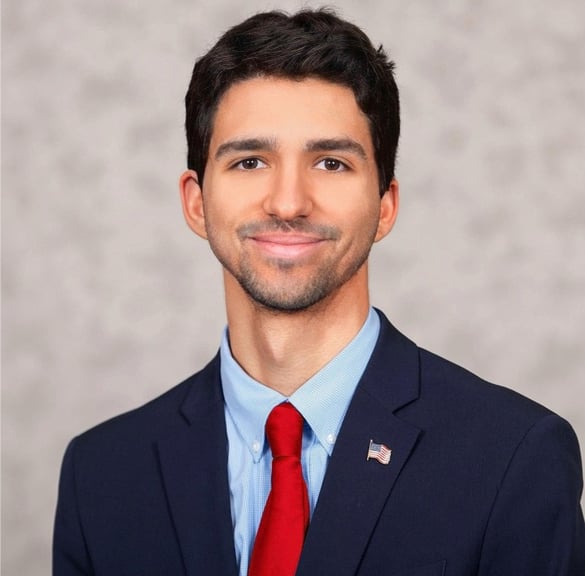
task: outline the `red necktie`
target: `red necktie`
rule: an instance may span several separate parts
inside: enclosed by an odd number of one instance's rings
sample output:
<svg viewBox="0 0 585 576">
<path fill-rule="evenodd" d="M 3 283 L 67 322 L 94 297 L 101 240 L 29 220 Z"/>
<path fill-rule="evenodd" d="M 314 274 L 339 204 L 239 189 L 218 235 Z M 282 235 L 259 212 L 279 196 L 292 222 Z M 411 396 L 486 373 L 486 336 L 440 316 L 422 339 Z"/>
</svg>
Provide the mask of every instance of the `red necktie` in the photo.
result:
<svg viewBox="0 0 585 576">
<path fill-rule="evenodd" d="M 266 424 L 266 435 L 273 455 L 271 481 L 271 490 L 265 506 L 256 537 L 249 567 L 248 576 L 294 576 L 301 552 L 305 535 L 309 521 L 309 508 L 307 490 L 302 474 L 302 468 L 300 459 L 302 443 L 303 417 L 290 403 L 282 403 L 274 408 L 269 415 Z"/>
</svg>

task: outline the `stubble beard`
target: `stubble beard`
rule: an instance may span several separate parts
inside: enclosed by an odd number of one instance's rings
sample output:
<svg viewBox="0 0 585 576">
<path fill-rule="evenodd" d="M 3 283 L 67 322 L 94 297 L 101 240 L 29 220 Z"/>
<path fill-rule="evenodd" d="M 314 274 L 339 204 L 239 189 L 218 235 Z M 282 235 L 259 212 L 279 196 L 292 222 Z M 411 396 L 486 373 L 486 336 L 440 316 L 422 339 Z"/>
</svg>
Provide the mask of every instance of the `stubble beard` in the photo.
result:
<svg viewBox="0 0 585 576">
<path fill-rule="evenodd" d="M 247 259 L 242 261 L 237 271 L 228 270 L 236 279 L 242 288 L 254 303 L 267 310 L 279 313 L 295 313 L 307 310 L 324 300 L 351 279 L 361 267 L 368 257 L 368 253 L 360 255 L 360 259 L 352 262 L 350 267 L 339 273 L 330 265 L 321 265 L 309 279 L 294 279 L 294 271 L 295 265 L 288 262 L 277 261 L 272 264 L 278 268 L 280 273 L 286 274 L 290 272 L 290 282 L 281 281 L 278 286 L 271 285 L 260 277 Z"/>
<path fill-rule="evenodd" d="M 275 258 L 269 263 L 281 277 L 276 283 L 265 278 L 248 253 L 243 252 L 236 264 L 226 257 L 211 243 L 212 250 L 226 271 L 233 276 L 254 304 L 266 310 L 276 313 L 297 313 L 307 310 L 328 298 L 352 278 L 367 261 L 376 231 L 374 229 L 367 239 L 362 239 L 363 245 L 350 260 L 342 264 L 339 259 L 327 258 L 317 265 L 310 277 L 303 276 L 299 277 L 295 274 L 300 265 L 289 260 Z"/>
<path fill-rule="evenodd" d="M 223 250 L 219 232 L 207 223 L 208 241 L 214 254 L 224 268 L 237 282 L 253 303 L 263 309 L 277 313 L 297 313 L 307 310 L 328 298 L 351 279 L 360 269 L 367 260 L 376 235 L 376 226 L 359 239 L 355 239 L 359 244 L 350 260 L 343 262 L 343 257 L 326 256 L 314 267 L 312 275 L 308 277 L 300 271 L 300 276 L 295 273 L 304 265 L 287 259 L 274 258 L 264 264 L 272 267 L 281 278 L 273 283 L 263 275 L 261 267 L 254 263 L 251 254 L 244 249 L 236 260 Z M 326 241 L 336 242 L 341 236 L 340 230 L 335 227 L 313 224 L 301 219 L 286 221 L 276 218 L 266 222 L 252 222 L 240 227 L 237 232 L 240 241 L 244 245 L 247 238 L 261 232 L 280 231 L 293 231 L 312 233 Z"/>
</svg>

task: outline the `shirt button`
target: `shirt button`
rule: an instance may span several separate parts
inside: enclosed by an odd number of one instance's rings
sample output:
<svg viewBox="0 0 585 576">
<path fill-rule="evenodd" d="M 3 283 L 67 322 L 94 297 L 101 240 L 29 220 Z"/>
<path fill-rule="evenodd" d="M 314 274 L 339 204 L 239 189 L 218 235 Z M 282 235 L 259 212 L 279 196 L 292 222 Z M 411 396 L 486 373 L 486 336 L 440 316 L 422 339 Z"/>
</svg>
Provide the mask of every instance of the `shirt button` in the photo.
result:
<svg viewBox="0 0 585 576">
<path fill-rule="evenodd" d="M 328 435 L 326 439 L 329 444 L 332 445 L 334 444 L 336 440 L 336 436 L 332 433 Z"/>
<path fill-rule="evenodd" d="M 260 444 L 258 441 L 254 441 L 252 444 L 252 448 L 253 452 L 258 453 L 260 449 Z"/>
</svg>

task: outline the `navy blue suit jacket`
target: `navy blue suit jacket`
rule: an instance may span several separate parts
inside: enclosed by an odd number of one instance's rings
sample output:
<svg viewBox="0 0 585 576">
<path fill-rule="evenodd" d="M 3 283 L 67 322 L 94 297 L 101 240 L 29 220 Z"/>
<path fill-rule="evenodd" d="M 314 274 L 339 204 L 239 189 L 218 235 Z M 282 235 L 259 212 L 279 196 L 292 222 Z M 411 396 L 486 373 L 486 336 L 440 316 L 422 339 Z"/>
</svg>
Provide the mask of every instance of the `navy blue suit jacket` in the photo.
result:
<svg viewBox="0 0 585 576">
<path fill-rule="evenodd" d="M 399 333 L 383 316 L 380 338 L 343 422 L 308 531 L 297 574 L 303 576 L 471 576 L 585 576 L 585 532 L 580 504 L 582 472 L 578 443 L 570 426 L 557 415 L 509 390 L 486 383 L 465 370 L 420 348 Z M 152 575 L 237 576 L 227 471 L 227 444 L 218 357 L 203 370 L 147 405 L 109 421 L 74 439 L 67 449 L 62 468 L 54 538 L 54 576 L 147 576 Z M 388 466 L 366 457 L 370 439 L 391 447 L 392 455 Z"/>
</svg>

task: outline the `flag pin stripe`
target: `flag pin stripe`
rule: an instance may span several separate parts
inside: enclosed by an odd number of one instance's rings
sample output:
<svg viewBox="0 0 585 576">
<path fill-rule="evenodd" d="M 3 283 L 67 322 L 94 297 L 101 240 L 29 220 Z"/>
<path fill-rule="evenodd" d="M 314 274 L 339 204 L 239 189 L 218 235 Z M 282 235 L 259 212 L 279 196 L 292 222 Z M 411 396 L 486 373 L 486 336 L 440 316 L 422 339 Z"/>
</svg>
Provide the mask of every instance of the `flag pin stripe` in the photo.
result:
<svg viewBox="0 0 585 576">
<path fill-rule="evenodd" d="M 374 459 L 381 463 L 385 465 L 389 464 L 391 458 L 392 450 L 387 447 L 386 445 L 378 443 L 374 443 L 371 438 L 369 445 L 367 456 L 367 460 Z"/>
</svg>

